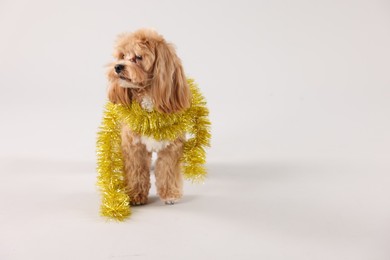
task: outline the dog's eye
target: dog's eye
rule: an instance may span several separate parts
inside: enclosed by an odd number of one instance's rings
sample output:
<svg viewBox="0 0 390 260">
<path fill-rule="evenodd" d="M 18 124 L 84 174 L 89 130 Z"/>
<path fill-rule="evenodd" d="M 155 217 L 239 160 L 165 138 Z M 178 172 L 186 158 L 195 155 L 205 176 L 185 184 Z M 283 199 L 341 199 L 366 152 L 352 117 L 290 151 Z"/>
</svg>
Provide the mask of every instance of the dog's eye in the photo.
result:
<svg viewBox="0 0 390 260">
<path fill-rule="evenodd" d="M 123 54 L 121 54 L 119 55 L 120 59 L 124 59 L 125 57 L 125 55 Z"/>
<path fill-rule="evenodd" d="M 142 60 L 142 56 L 138 55 L 135 56 L 136 60 L 140 60 L 141 61 Z"/>
</svg>

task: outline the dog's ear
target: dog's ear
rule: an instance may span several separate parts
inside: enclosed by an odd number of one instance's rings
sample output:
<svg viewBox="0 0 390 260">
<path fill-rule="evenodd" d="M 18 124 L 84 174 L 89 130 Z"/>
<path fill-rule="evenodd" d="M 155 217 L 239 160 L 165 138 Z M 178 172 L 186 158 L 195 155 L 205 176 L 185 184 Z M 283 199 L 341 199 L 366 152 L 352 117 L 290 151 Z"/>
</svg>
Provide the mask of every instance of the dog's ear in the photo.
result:
<svg viewBox="0 0 390 260">
<path fill-rule="evenodd" d="M 151 84 L 151 94 L 156 108 L 159 112 L 168 113 L 173 113 L 182 111 L 190 107 L 190 92 L 184 73 L 180 59 L 177 56 L 174 47 L 164 41 L 162 41 L 157 43 L 155 50 L 155 61 L 153 71 L 153 78 Z"/>
</svg>

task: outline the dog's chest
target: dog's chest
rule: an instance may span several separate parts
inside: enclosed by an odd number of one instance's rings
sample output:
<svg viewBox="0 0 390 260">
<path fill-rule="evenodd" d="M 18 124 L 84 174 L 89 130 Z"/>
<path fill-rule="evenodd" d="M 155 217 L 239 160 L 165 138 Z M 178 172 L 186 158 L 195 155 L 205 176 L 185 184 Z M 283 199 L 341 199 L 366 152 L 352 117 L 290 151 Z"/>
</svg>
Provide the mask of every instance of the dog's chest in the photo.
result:
<svg viewBox="0 0 390 260">
<path fill-rule="evenodd" d="M 140 138 L 140 142 L 145 145 L 148 152 L 158 152 L 166 148 L 170 143 L 169 141 L 158 141 L 150 137 L 146 136 L 141 136 Z"/>
<path fill-rule="evenodd" d="M 149 152 L 158 152 L 161 150 L 165 149 L 170 143 L 169 141 L 158 141 L 153 138 L 146 136 L 141 136 L 140 138 L 140 142 L 144 144 Z M 153 111 L 154 105 L 153 100 L 148 96 L 146 96 L 142 98 L 141 107 L 145 110 L 149 112 Z"/>
</svg>

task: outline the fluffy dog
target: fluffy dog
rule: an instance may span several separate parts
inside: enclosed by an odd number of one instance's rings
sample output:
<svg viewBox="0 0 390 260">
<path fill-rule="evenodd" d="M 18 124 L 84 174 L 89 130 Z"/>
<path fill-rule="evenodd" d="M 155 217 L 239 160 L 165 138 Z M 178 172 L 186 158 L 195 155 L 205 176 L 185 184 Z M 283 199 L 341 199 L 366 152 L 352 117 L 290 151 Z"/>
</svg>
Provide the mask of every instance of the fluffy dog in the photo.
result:
<svg viewBox="0 0 390 260">
<path fill-rule="evenodd" d="M 109 65 L 108 77 L 109 81 L 108 98 L 112 103 L 127 105 L 133 102 L 137 102 L 147 111 L 155 110 L 162 113 L 175 113 L 183 111 L 190 107 L 191 93 L 180 61 L 173 46 L 154 30 L 142 29 L 132 33 L 121 34 L 117 40 L 114 53 L 115 61 Z M 124 162 L 125 180 L 126 188 L 132 205 L 141 205 L 147 203 L 150 186 L 150 170 L 152 152 L 157 152 L 157 161 L 154 169 L 155 173 L 157 192 L 162 201 L 168 204 L 175 204 L 182 196 L 183 179 L 180 170 L 180 159 L 183 153 L 184 134 L 173 141 L 157 141 L 150 137 L 139 135 L 130 130 L 124 123 L 121 130 L 122 150 Z"/>
</svg>

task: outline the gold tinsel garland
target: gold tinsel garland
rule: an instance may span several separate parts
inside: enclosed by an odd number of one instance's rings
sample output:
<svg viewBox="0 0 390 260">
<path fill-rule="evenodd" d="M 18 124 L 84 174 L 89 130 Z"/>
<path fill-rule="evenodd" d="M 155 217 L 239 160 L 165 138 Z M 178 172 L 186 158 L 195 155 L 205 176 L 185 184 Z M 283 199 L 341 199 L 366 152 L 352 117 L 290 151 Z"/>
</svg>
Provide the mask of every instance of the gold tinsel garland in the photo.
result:
<svg viewBox="0 0 390 260">
<path fill-rule="evenodd" d="M 124 123 L 128 125 L 131 130 L 141 135 L 152 137 L 157 140 L 166 140 L 173 141 L 179 136 L 185 133 L 189 133 L 192 137 L 185 142 L 184 147 L 183 155 L 181 159 L 182 163 L 182 171 L 185 178 L 197 182 L 202 182 L 207 174 L 204 165 L 206 157 L 205 147 L 209 146 L 210 134 L 210 122 L 208 118 L 209 113 L 204 99 L 196 85 L 192 79 L 187 80 L 190 87 L 192 95 L 191 107 L 182 113 L 168 114 L 161 113 L 154 110 L 150 112 L 143 109 L 137 102 L 133 102 L 128 106 L 108 102 L 105 108 L 104 114 L 97 140 L 97 162 L 98 184 L 102 193 L 101 215 L 119 220 L 123 220 L 130 215 L 130 202 L 129 197 L 126 192 L 124 181 L 124 175 L 123 160 L 121 148 L 121 124 Z"/>
</svg>

